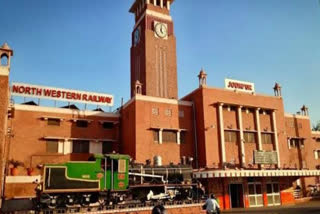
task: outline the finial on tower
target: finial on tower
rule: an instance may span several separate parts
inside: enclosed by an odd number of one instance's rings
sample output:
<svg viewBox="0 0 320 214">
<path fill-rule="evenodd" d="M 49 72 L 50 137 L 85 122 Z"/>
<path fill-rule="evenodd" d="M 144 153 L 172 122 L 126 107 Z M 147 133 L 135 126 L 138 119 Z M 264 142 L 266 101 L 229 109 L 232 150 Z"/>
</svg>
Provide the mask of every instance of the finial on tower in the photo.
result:
<svg viewBox="0 0 320 214">
<path fill-rule="evenodd" d="M 309 116 L 309 111 L 308 107 L 305 106 L 307 105 L 303 105 L 301 109 L 301 114 L 304 116 Z"/>
<path fill-rule="evenodd" d="M 135 0 L 130 9 L 129 12 L 136 14 L 136 16 L 139 16 L 144 10 L 146 7 L 148 10 L 148 5 L 152 5 L 151 6 L 149 9 L 151 8 L 152 10 L 152 6 L 155 7 L 159 7 L 165 9 L 169 11 L 171 4 L 176 0 Z"/>
<path fill-rule="evenodd" d="M 8 75 L 10 70 L 10 61 L 12 55 L 13 57 L 13 51 L 7 43 L 4 43 L 0 48 L 0 75 Z"/>
<path fill-rule="evenodd" d="M 274 89 L 274 93 L 276 97 L 277 96 L 281 97 L 282 96 L 281 91 L 281 87 L 279 83 L 275 83 L 275 85 L 273 89 Z"/>
<path fill-rule="evenodd" d="M 202 68 L 198 76 L 199 80 L 199 87 L 205 87 L 206 85 L 207 74 L 206 73 L 203 68 Z"/>
</svg>

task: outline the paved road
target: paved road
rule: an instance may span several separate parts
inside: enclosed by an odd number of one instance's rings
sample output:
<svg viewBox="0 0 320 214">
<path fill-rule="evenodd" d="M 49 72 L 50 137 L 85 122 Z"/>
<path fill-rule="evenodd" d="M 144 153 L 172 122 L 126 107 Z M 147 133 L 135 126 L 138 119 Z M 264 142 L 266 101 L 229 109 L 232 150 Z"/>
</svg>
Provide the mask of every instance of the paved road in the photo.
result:
<svg viewBox="0 0 320 214">
<path fill-rule="evenodd" d="M 226 212 L 222 212 L 225 213 L 236 213 L 238 214 L 243 213 L 262 214 L 320 214 L 320 201 L 313 201 L 311 202 L 310 202 L 293 206 L 272 207 L 266 208 L 257 208 L 243 209 L 239 209 Z"/>
</svg>

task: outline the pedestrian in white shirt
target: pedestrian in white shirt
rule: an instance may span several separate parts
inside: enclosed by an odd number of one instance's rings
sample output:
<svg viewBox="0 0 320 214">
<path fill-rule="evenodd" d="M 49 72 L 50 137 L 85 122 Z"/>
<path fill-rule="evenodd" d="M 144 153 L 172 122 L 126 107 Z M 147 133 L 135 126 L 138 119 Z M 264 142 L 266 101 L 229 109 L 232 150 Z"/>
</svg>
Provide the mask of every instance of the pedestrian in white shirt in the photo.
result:
<svg viewBox="0 0 320 214">
<path fill-rule="evenodd" d="M 215 194 L 211 194 L 210 198 L 207 199 L 204 206 L 206 210 L 207 214 L 220 214 L 220 207 L 214 195 Z"/>
</svg>

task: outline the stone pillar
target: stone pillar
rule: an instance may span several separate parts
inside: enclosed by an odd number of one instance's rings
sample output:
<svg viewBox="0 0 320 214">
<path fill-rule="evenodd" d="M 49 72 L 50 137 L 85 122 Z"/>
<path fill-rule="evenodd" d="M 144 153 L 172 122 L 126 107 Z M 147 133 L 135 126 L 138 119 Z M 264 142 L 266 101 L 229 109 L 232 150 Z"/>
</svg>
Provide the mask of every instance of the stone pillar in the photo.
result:
<svg viewBox="0 0 320 214">
<path fill-rule="evenodd" d="M 222 161 L 222 165 L 226 162 L 225 145 L 224 127 L 223 112 L 223 103 L 220 103 L 218 108 L 219 114 L 220 133 L 220 141 L 221 151 L 221 155 L 222 159 L 220 160 Z"/>
<path fill-rule="evenodd" d="M 170 1 L 167 1 L 167 5 L 166 5 L 168 10 L 170 10 Z"/>
<path fill-rule="evenodd" d="M 258 150 L 262 150 L 263 149 L 262 146 L 261 132 L 260 121 L 260 112 L 259 114 L 260 108 L 257 108 L 255 112 L 255 120 L 257 129 L 258 143 Z"/>
<path fill-rule="evenodd" d="M 277 167 L 280 168 L 281 166 L 279 150 L 278 135 L 277 131 L 276 118 L 276 114 L 274 110 L 272 113 L 272 122 L 273 126 L 274 138 L 275 147 L 276 149 L 278 162 L 277 163 Z"/>
<path fill-rule="evenodd" d="M 164 4 L 163 5 L 163 0 L 160 0 L 160 7 L 163 8 Z"/>
<path fill-rule="evenodd" d="M 154 6 L 156 6 L 157 0 L 153 0 Z"/>
<path fill-rule="evenodd" d="M 181 144 L 180 139 L 180 135 L 181 131 L 179 129 L 177 132 L 177 144 L 180 145 Z"/>
<path fill-rule="evenodd" d="M 163 130 L 161 128 L 159 131 L 159 144 L 162 144 L 162 134 Z"/>
<path fill-rule="evenodd" d="M 72 153 L 71 143 L 67 138 L 66 140 L 65 138 L 64 142 L 63 146 L 64 144 L 63 153 L 64 155 Z"/>
<path fill-rule="evenodd" d="M 146 4 L 149 4 L 150 2 L 150 0 L 146 0 Z"/>
<path fill-rule="evenodd" d="M 241 166 L 244 167 L 245 167 L 245 155 L 244 138 L 243 126 L 242 117 L 242 106 L 239 106 L 237 110 L 238 110 L 238 120 L 240 135 L 240 148 L 241 152 L 240 157 L 241 157 L 240 162 L 241 160 Z"/>
</svg>

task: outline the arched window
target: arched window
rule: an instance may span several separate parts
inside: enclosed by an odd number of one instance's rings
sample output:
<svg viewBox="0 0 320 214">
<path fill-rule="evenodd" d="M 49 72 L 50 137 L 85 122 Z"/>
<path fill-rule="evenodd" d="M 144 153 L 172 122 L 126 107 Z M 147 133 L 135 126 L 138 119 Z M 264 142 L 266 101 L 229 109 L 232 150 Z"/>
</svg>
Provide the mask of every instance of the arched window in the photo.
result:
<svg viewBox="0 0 320 214">
<path fill-rule="evenodd" d="M 5 54 L 4 53 L 1 57 L 1 65 L 3 66 L 7 66 L 8 64 L 8 56 Z"/>
</svg>

